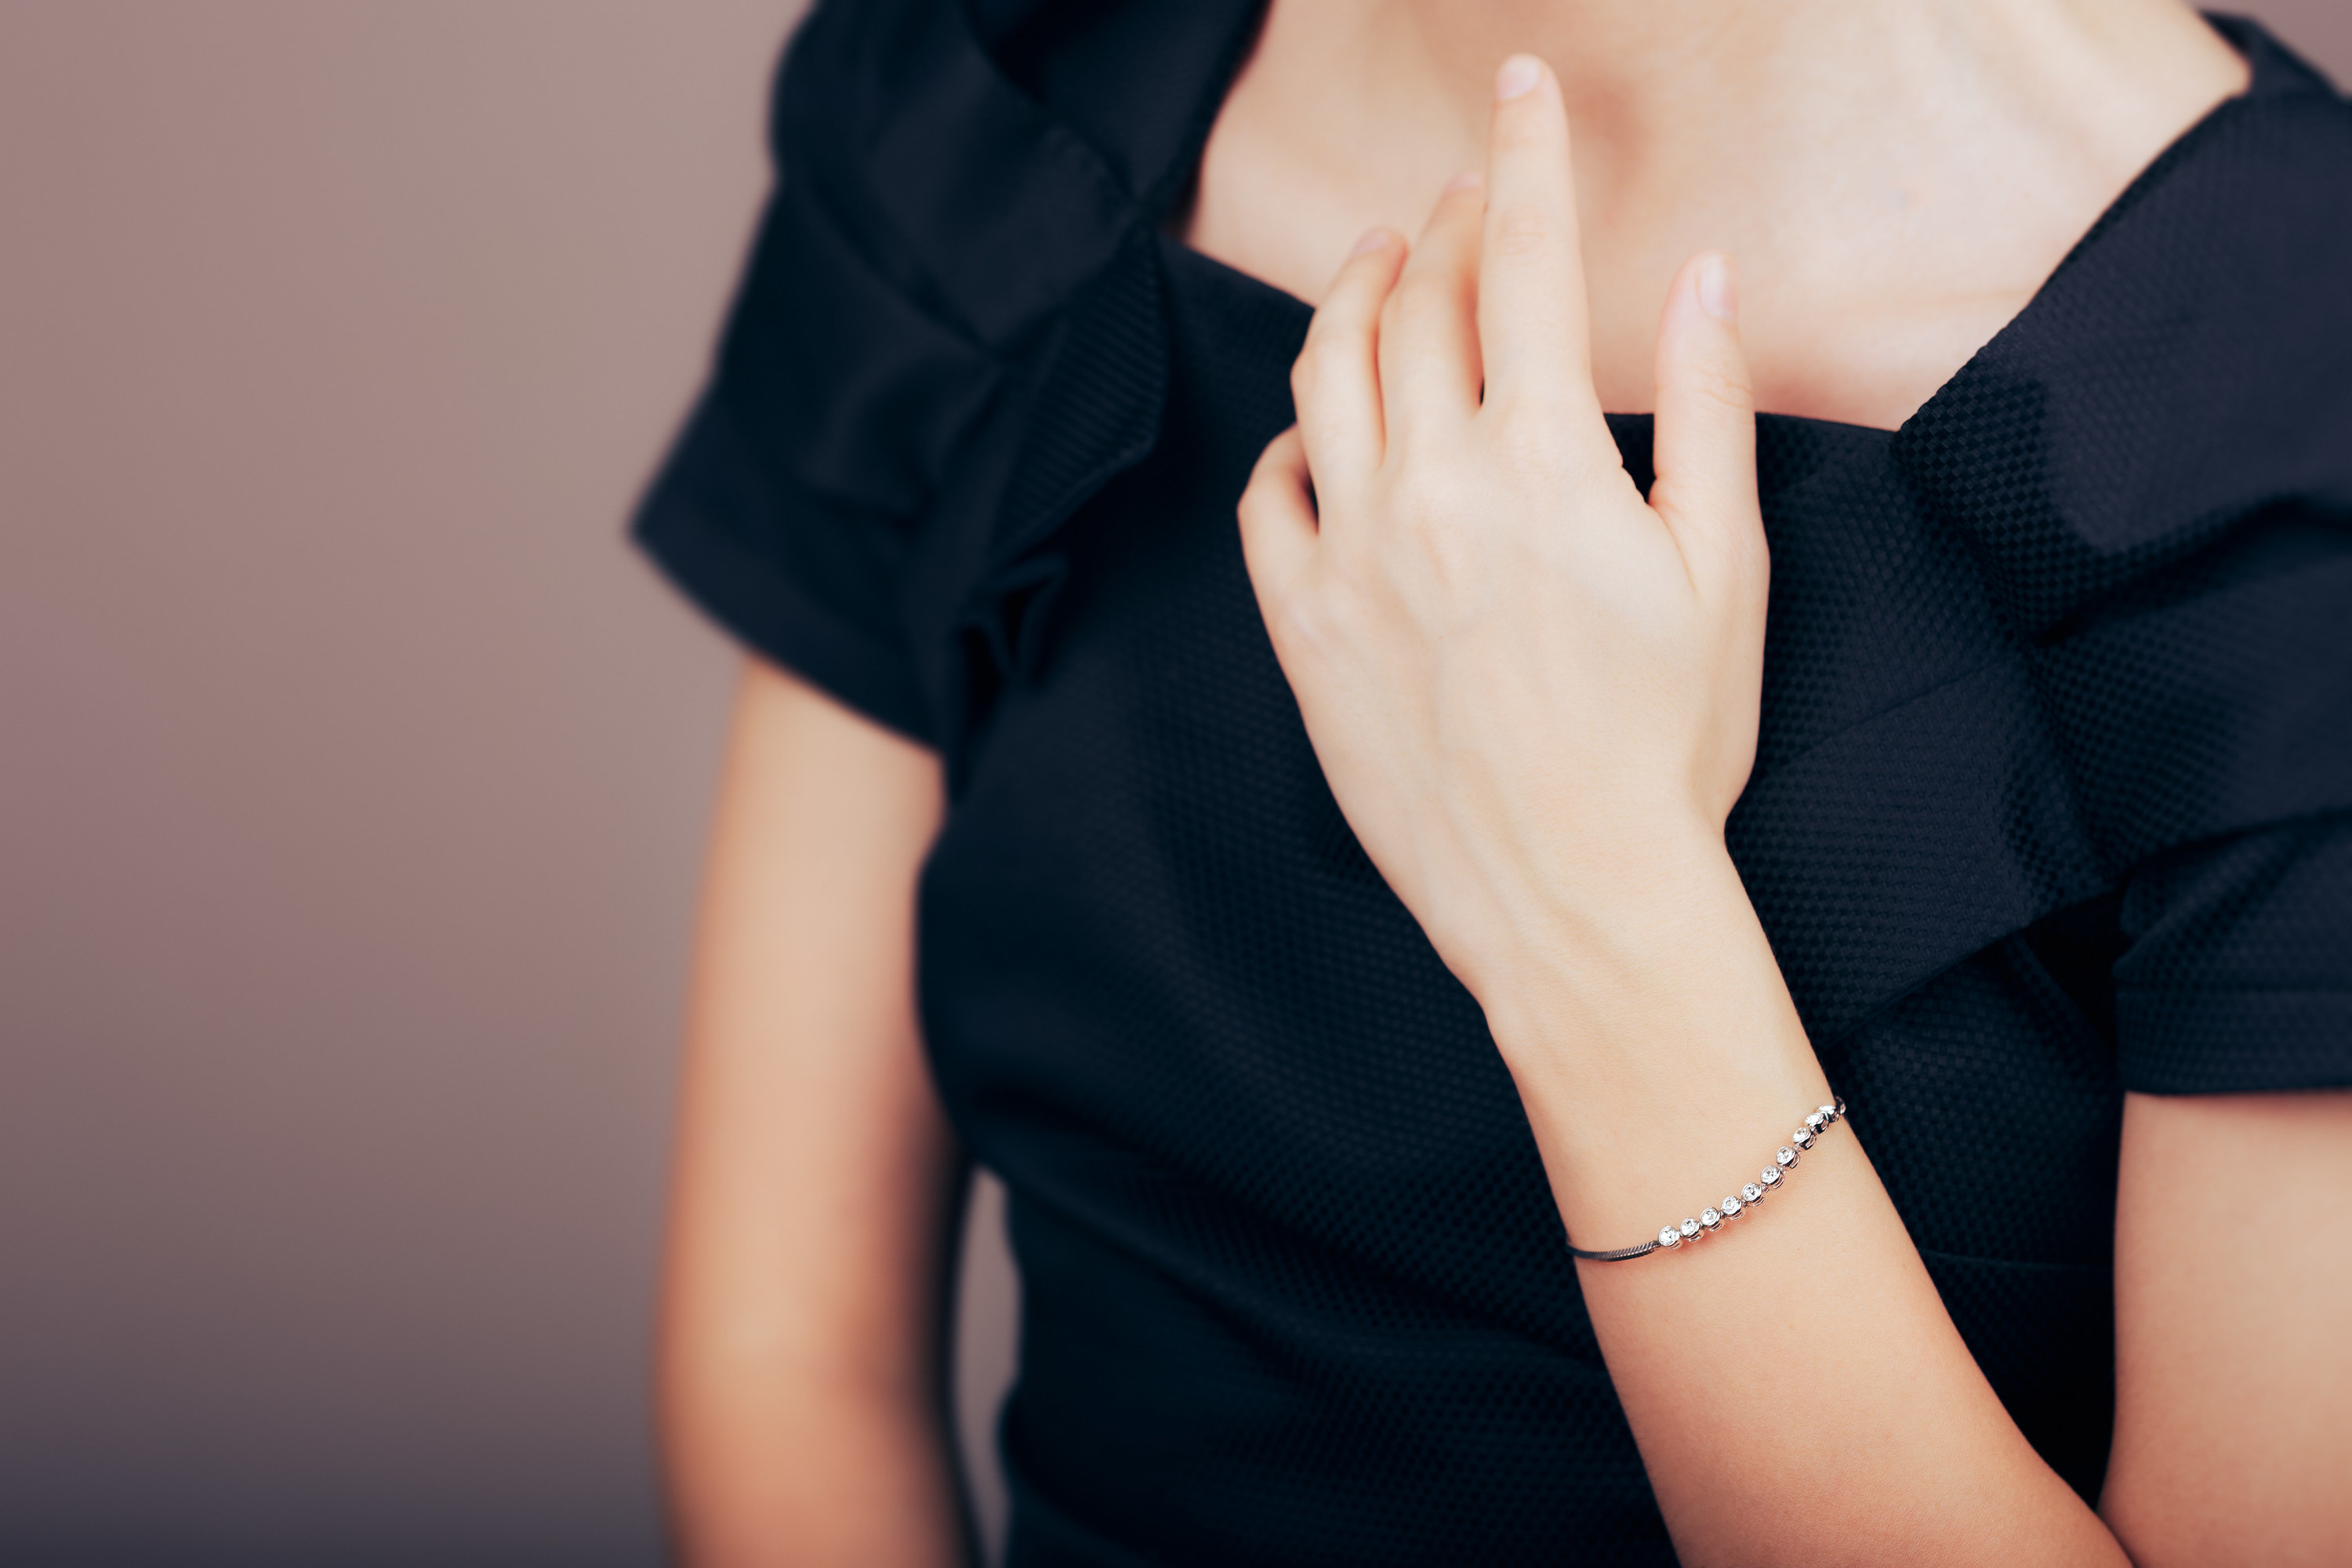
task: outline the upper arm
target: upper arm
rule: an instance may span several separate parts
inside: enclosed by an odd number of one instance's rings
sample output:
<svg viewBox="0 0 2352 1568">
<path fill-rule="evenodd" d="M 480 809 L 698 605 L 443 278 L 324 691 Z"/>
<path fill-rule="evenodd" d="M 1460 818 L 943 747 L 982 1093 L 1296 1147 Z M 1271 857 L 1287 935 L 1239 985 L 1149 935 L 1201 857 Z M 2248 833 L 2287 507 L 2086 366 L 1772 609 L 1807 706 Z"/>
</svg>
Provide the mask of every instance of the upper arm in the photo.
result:
<svg viewBox="0 0 2352 1568">
<path fill-rule="evenodd" d="M 912 958 L 915 881 L 940 817 L 941 787 L 934 756 L 789 675 L 754 660 L 742 681 L 711 843 L 693 973 L 664 1287 L 661 1381 L 666 1448 L 683 1526 L 783 1509 L 774 1493 L 796 1476 L 819 1488 L 855 1458 L 868 1486 L 913 1487 L 943 1508 L 930 1458 L 918 1452 L 937 1423 L 939 1316 L 961 1163 L 930 1081 L 915 1019 Z M 904 1499 L 864 1510 L 877 1520 Z"/>
<path fill-rule="evenodd" d="M 2116 1234 L 2117 1425 L 2101 1511 L 2138 1564 L 2343 1563 L 2352 1552 L 2352 1091 L 2126 1099 Z"/>
</svg>

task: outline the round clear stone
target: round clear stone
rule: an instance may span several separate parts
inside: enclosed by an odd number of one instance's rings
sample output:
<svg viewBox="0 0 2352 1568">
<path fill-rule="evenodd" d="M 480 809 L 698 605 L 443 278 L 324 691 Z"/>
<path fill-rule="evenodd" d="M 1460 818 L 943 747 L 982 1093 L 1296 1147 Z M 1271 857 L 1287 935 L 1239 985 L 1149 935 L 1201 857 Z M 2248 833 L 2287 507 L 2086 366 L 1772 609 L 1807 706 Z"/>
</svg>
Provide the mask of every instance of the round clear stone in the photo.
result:
<svg viewBox="0 0 2352 1568">
<path fill-rule="evenodd" d="M 1711 1206 L 1703 1208 L 1698 1217 L 1698 1222 L 1706 1230 L 1712 1231 L 1718 1229 L 1723 1221 L 1724 1215 L 1717 1209 Z"/>
<path fill-rule="evenodd" d="M 1791 1142 L 1801 1149 L 1809 1149 L 1812 1146 L 1815 1136 L 1814 1132 L 1811 1128 L 1800 1126 L 1792 1135 Z"/>
<path fill-rule="evenodd" d="M 1792 1167 L 1799 1163 L 1799 1152 L 1792 1147 L 1784 1145 L 1776 1152 L 1774 1158 L 1778 1165 L 1783 1168 Z"/>
<path fill-rule="evenodd" d="M 1686 1217 L 1680 1225 L 1680 1232 L 1685 1240 L 1696 1239 L 1704 1234 L 1700 1222 L 1696 1217 Z"/>
<path fill-rule="evenodd" d="M 1824 1129 L 1829 1120 L 1822 1111 L 1817 1110 L 1809 1114 L 1805 1119 L 1805 1125 L 1811 1131 L 1817 1133 Z"/>
<path fill-rule="evenodd" d="M 1764 1188 L 1770 1189 L 1780 1184 L 1783 1178 L 1780 1169 L 1776 1166 L 1766 1166 L 1759 1172 L 1759 1179 Z"/>
<path fill-rule="evenodd" d="M 1846 1113 L 1846 1104 L 1841 1097 L 1834 1103 L 1832 1109 L 1838 1117 L 1843 1118 Z"/>
<path fill-rule="evenodd" d="M 1665 1247 L 1678 1247 L 1682 1241 L 1681 1232 L 1676 1226 L 1669 1225 L 1661 1228 L 1658 1237 L 1659 1246 Z"/>
<path fill-rule="evenodd" d="M 1835 1122 L 1840 1118 L 1841 1112 L 1839 1103 L 1829 1103 L 1821 1107 L 1818 1112 L 1825 1124 Z"/>
<path fill-rule="evenodd" d="M 1721 1202 L 1719 1207 L 1722 1216 L 1727 1220 L 1737 1217 L 1743 1211 L 1744 1204 L 1738 1195 L 1727 1195 Z"/>
<path fill-rule="evenodd" d="M 1746 1203 L 1752 1204 L 1759 1201 L 1766 1190 L 1756 1183 L 1749 1183 L 1743 1185 L 1740 1195 Z"/>
</svg>

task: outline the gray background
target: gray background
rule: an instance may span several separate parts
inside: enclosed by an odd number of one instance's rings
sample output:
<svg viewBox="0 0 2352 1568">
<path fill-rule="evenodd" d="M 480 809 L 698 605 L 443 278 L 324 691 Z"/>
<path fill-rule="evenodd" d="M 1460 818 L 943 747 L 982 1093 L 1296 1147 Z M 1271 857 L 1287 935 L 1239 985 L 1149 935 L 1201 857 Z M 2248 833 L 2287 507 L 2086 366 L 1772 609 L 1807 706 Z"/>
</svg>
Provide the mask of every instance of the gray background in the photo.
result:
<svg viewBox="0 0 2352 1568">
<path fill-rule="evenodd" d="M 696 383 L 761 190 L 763 92 L 796 0 L 6 0 L 0 4 L 0 1561 L 11 1564 L 649 1564 L 661 1555 L 644 1373 L 676 1022 L 696 863 L 733 658 L 621 547 L 621 519 Z M 985 1215 L 967 1285 L 965 1426 L 983 1427 L 1005 1357 L 1012 1289 Z M 2352 9 L 2338 0 L 2275 0 L 2255 8 L 2339 73 L 2352 77 Z"/>
</svg>

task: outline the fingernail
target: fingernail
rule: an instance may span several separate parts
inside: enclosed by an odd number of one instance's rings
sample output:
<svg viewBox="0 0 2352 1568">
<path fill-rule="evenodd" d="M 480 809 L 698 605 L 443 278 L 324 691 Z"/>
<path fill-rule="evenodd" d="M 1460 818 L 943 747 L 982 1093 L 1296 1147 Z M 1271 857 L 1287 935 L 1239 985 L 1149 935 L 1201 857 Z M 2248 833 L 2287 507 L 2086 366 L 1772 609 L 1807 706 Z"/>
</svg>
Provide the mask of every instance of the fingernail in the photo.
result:
<svg viewBox="0 0 2352 1568">
<path fill-rule="evenodd" d="M 1483 185 L 1483 174 L 1476 171 L 1465 171 L 1454 176 L 1443 189 L 1442 195 L 1450 195 L 1462 191 L 1476 189 Z"/>
<path fill-rule="evenodd" d="M 1350 253 L 1350 258 L 1385 248 L 1392 237 L 1391 231 L 1381 226 L 1375 226 L 1368 231 L 1357 241 Z"/>
<path fill-rule="evenodd" d="M 1722 321 L 1732 321 L 1737 316 L 1737 296 L 1734 277 L 1727 258 L 1718 255 L 1709 257 L 1701 263 L 1696 281 L 1699 301 L 1708 315 Z"/>
<path fill-rule="evenodd" d="M 1495 93 L 1497 100 L 1508 100 L 1526 94 L 1538 84 L 1539 68 L 1538 62 L 1531 57 L 1522 55 L 1510 57 L 1500 68 L 1496 79 Z"/>
</svg>

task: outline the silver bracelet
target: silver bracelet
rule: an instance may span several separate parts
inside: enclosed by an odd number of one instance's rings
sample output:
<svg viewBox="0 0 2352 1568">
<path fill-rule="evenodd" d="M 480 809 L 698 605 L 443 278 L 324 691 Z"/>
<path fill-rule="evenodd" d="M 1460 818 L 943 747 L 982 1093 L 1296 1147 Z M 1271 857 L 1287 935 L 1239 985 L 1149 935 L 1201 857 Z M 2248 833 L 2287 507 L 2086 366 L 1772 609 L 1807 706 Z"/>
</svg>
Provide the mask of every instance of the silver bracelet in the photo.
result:
<svg viewBox="0 0 2352 1568">
<path fill-rule="evenodd" d="M 1801 1151 L 1811 1149 L 1817 1137 L 1845 1116 L 1845 1102 L 1839 1099 L 1806 1115 L 1788 1143 L 1776 1151 L 1771 1163 L 1763 1167 L 1757 1179 L 1743 1185 L 1738 1194 L 1725 1196 L 1718 1206 L 1704 1207 L 1697 1215 L 1662 1227 L 1655 1238 L 1630 1247 L 1606 1251 L 1588 1251 L 1569 1244 L 1569 1249 L 1575 1258 L 1597 1261 L 1626 1261 L 1663 1248 L 1674 1248 L 1715 1233 L 1780 1186 L 1786 1173 L 1798 1164 Z"/>
</svg>

